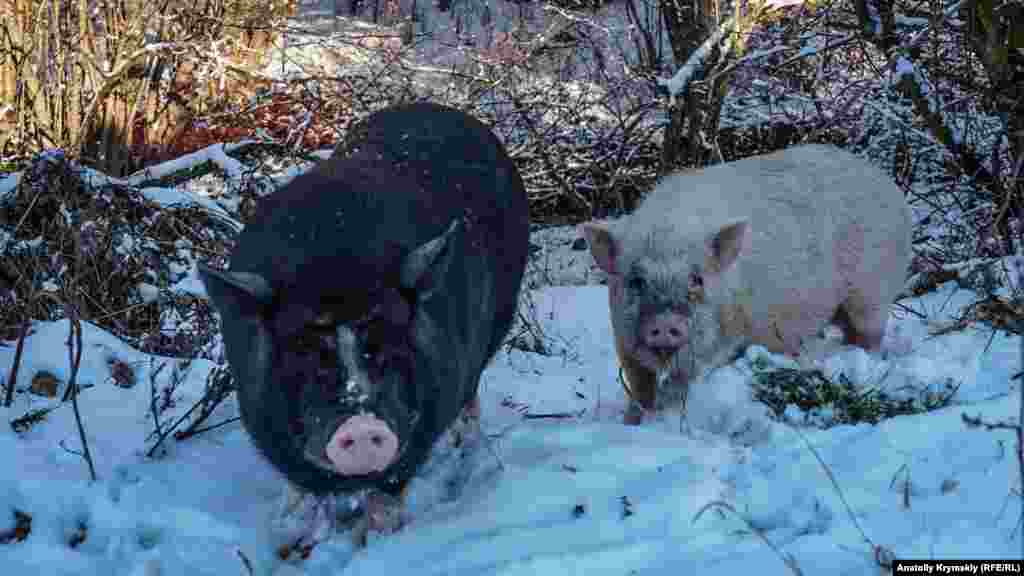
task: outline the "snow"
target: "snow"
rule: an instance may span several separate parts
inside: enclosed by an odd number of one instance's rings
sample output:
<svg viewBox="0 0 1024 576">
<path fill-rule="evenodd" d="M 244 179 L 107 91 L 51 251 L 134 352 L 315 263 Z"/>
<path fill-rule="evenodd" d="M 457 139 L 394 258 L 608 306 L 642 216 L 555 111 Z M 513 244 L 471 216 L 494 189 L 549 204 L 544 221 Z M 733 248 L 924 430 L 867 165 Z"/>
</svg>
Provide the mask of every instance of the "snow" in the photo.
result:
<svg viewBox="0 0 1024 576">
<path fill-rule="evenodd" d="M 685 64 L 669 79 L 658 79 L 658 83 L 668 91 L 672 103 L 676 97 L 685 92 L 690 81 L 696 72 L 705 66 L 705 61 L 711 52 L 719 43 L 725 35 L 731 31 L 734 25 L 733 18 L 729 17 L 720 24 L 717 30 L 706 39 L 690 56 Z"/>
<path fill-rule="evenodd" d="M 187 369 L 171 358 L 150 358 L 86 323 L 79 405 L 100 480 L 89 483 L 70 405 L 19 392 L 14 407 L 0 411 L 8 422 L 35 408 L 56 407 L 43 421 L 20 435 L 5 427 L 0 433 L 0 459 L 11 464 L 0 471 L 0 502 L 10 523 L 16 510 L 32 515 L 32 531 L 24 541 L 0 546 L 4 574 L 245 574 L 243 555 L 257 574 L 386 574 L 416 570 L 416 574 L 678 574 L 699 566 L 705 574 L 729 574 L 757 565 L 763 574 L 786 574 L 788 568 L 735 514 L 702 509 L 715 502 L 727 503 L 809 573 L 878 574 L 873 555 L 809 445 L 828 466 L 868 539 L 902 557 L 1019 558 L 1019 499 L 1011 495 L 1020 485 L 1011 432 L 965 428 L 960 413 L 1009 422 L 1018 413 L 1018 383 L 1010 379 L 1020 368 L 1017 339 L 973 329 L 936 337 L 927 334 L 975 296 L 950 283 L 933 293 L 904 303 L 927 316 L 895 315 L 886 339 L 887 359 L 842 346 L 821 357 L 819 365 L 864 384 L 894 390 L 909 383 L 936 383 L 950 378 L 960 384 L 955 407 L 858 426 L 797 430 L 767 418 L 766 407 L 749 399 L 750 367 L 758 360 L 789 367 L 795 362 L 752 347 L 746 356 L 696 382 L 690 395 L 690 417 L 682 431 L 677 412 L 633 428 L 621 425 L 624 397 L 618 384 L 604 286 L 551 286 L 532 292 L 538 319 L 556 344 L 548 357 L 514 350 L 500 353 L 482 377 L 481 394 L 486 447 L 461 465 L 441 462 L 414 479 L 407 502 L 413 522 L 394 535 L 375 537 L 364 551 L 355 552 L 346 533 L 331 533 L 302 563 L 284 562 L 274 556 L 283 483 L 256 452 L 237 422 L 180 442 L 167 441 L 165 453 L 145 458 L 151 429 L 150 378 L 159 390 L 176 379 L 173 398 L 178 413 L 201 397 L 210 362 L 196 359 Z M 67 321 L 38 323 L 26 343 L 17 382 L 27 382 L 42 369 L 67 382 Z M 110 357 L 132 365 L 140 385 L 118 388 L 108 374 Z M 464 483 L 456 498 L 444 500 L 439 485 L 454 474 Z M 523 406 L 532 413 L 574 412 L 578 418 L 523 419 Z M 0 366 L 11 366 L 14 346 L 0 348 Z M 86 539 L 74 549 L 67 542 L 84 525 Z M 234 416 L 230 403 L 214 420 Z M 156 371 L 162 362 L 179 369 Z"/>
<path fill-rule="evenodd" d="M 241 178 L 244 168 L 244 164 L 226 154 L 251 143 L 251 141 L 242 141 L 237 143 L 227 144 L 215 144 L 164 163 L 140 171 L 130 176 L 126 180 L 128 184 L 137 185 L 149 180 L 155 180 L 165 176 L 179 172 L 190 167 L 207 161 L 213 163 L 233 181 Z"/>
</svg>

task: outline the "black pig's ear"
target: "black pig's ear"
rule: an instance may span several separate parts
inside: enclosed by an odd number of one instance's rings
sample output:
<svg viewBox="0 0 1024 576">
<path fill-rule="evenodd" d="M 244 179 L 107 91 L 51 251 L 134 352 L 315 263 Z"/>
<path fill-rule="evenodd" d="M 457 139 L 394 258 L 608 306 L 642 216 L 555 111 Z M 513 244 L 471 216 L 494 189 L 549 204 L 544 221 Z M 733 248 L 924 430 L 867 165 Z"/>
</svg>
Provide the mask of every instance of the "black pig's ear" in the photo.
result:
<svg viewBox="0 0 1024 576">
<path fill-rule="evenodd" d="M 461 227 L 461 218 L 455 218 L 445 232 L 421 245 L 408 254 L 402 262 L 400 281 L 403 288 L 414 290 L 417 294 L 418 299 L 422 301 L 428 300 L 434 293 L 443 288 L 444 279 L 453 257 L 455 240 L 458 231 Z"/>
<path fill-rule="evenodd" d="M 273 293 L 268 282 L 261 275 L 245 272 L 219 271 L 198 262 L 197 267 L 200 278 L 212 303 L 222 316 L 255 316 L 273 301 Z"/>
</svg>

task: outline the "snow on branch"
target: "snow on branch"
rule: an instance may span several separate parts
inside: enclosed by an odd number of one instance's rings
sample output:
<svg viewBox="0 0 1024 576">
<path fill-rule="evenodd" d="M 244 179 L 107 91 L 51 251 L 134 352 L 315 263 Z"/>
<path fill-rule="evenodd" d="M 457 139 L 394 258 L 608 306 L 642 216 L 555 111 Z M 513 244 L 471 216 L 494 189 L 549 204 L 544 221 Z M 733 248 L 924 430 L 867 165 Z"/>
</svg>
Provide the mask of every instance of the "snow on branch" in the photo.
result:
<svg viewBox="0 0 1024 576">
<path fill-rule="evenodd" d="M 734 26 L 734 18 L 730 17 L 723 21 L 716 32 L 707 38 L 701 46 L 691 54 L 684 66 L 670 79 L 658 79 L 658 85 L 666 88 L 669 93 L 670 103 L 674 105 L 676 97 L 685 91 L 695 72 L 702 67 L 712 49 L 719 44 L 726 35 L 731 32 Z"/>
</svg>

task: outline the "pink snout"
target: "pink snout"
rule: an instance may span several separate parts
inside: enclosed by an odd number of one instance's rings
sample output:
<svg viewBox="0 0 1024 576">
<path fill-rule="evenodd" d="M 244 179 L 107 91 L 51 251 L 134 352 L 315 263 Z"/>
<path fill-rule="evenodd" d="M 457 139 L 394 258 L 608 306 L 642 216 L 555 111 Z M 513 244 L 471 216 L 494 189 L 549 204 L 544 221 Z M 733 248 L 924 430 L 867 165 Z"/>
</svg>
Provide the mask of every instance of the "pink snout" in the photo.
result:
<svg viewBox="0 0 1024 576">
<path fill-rule="evenodd" d="M 335 431 L 326 448 L 326 455 L 338 473 L 344 475 L 361 475 L 385 470 L 395 459 L 398 449 L 398 439 L 385 422 L 370 414 L 359 414 L 349 418 Z"/>
<path fill-rule="evenodd" d="M 640 333 L 641 343 L 663 362 L 667 362 L 677 350 L 687 345 L 688 340 L 687 319 L 684 315 L 673 312 L 662 312 L 648 318 L 641 324 Z"/>
</svg>

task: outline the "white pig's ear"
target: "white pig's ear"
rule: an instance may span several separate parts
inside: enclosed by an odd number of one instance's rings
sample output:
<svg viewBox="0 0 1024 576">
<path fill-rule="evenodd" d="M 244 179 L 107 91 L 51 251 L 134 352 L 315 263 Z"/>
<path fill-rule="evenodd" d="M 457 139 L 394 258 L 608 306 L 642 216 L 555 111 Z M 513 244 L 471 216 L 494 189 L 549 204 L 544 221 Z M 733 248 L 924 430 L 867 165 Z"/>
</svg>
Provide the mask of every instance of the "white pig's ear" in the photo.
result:
<svg viewBox="0 0 1024 576">
<path fill-rule="evenodd" d="M 421 245 L 408 254 L 402 262 L 400 276 L 401 285 L 405 288 L 415 290 L 420 301 L 429 299 L 437 290 L 442 289 L 445 276 L 453 257 L 454 249 L 454 241 L 462 222 L 462 218 L 455 218 L 445 232 Z"/>
<path fill-rule="evenodd" d="M 620 244 L 614 233 L 608 225 L 592 222 L 582 224 L 582 230 L 592 255 L 598 266 L 605 272 L 609 274 L 618 274 L 616 263 L 620 252 Z"/>
<path fill-rule="evenodd" d="M 197 263 L 198 274 L 204 285 L 211 302 L 222 316 L 256 316 L 261 314 L 262 308 L 273 302 L 273 292 L 268 282 L 261 276 L 255 273 L 216 270 L 202 263 Z"/>
<path fill-rule="evenodd" d="M 742 250 L 749 228 L 749 219 L 740 219 L 727 224 L 707 238 L 706 242 L 708 250 L 705 269 L 714 272 L 722 272 L 733 264 Z"/>
</svg>

